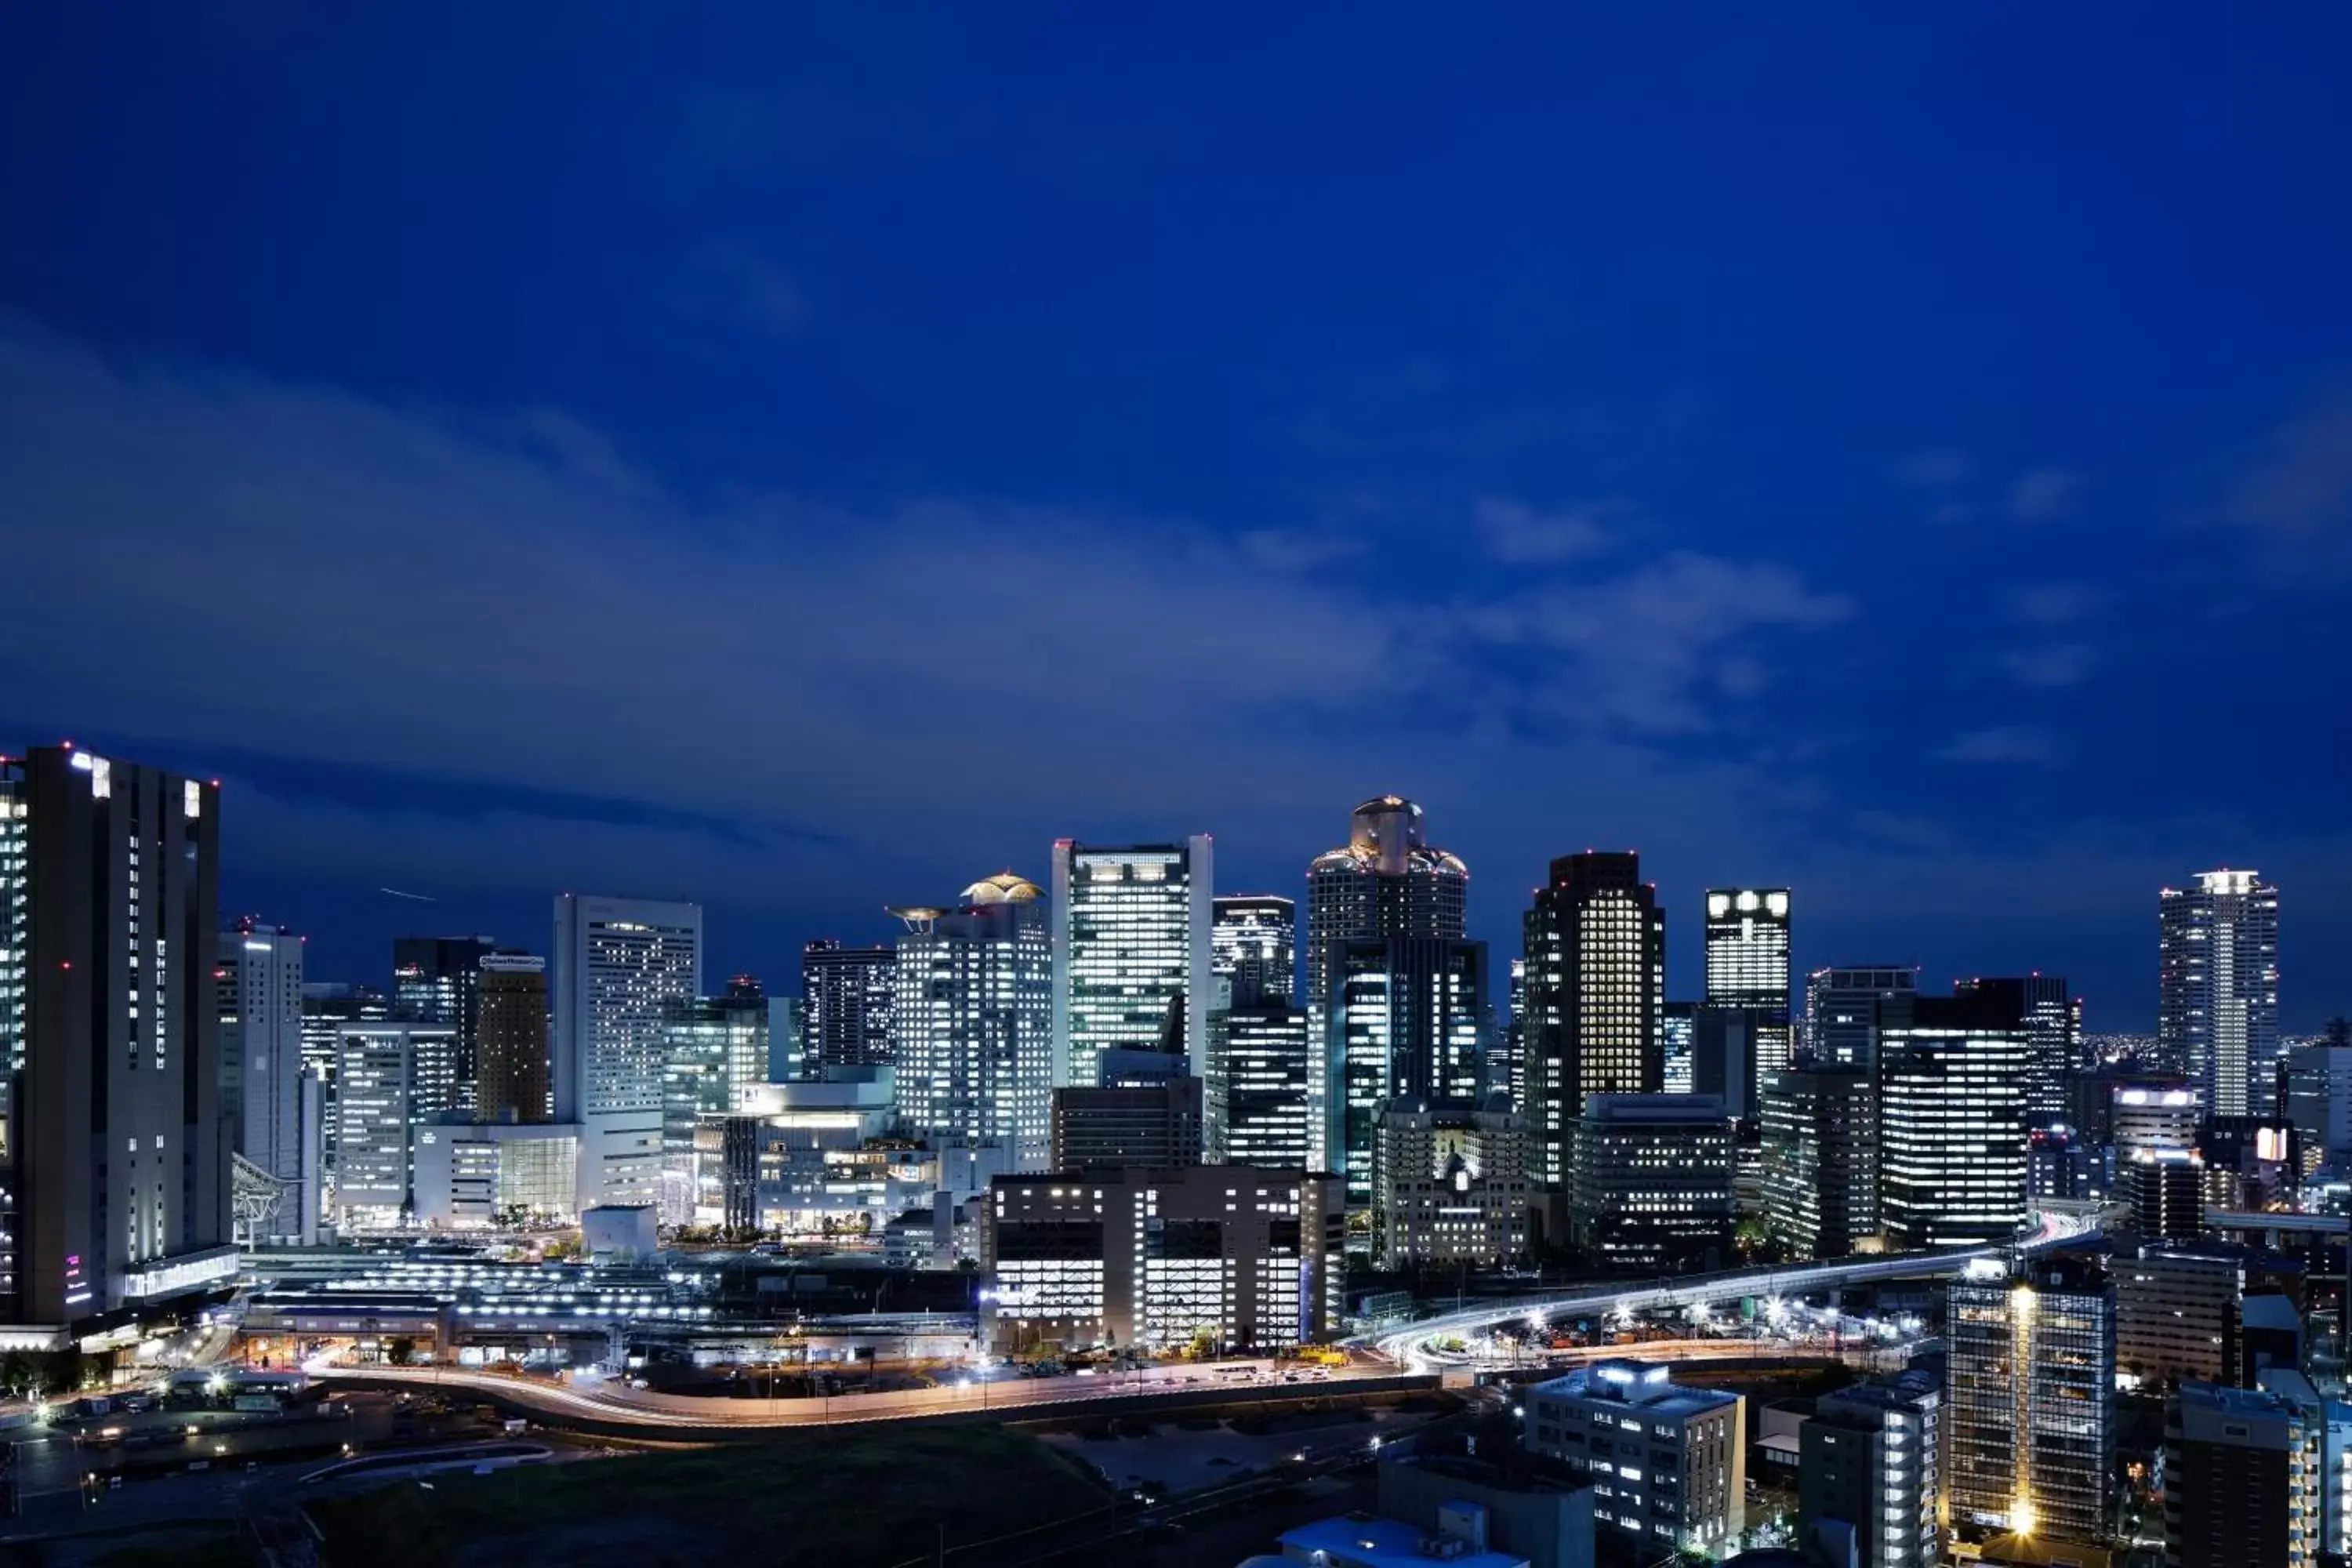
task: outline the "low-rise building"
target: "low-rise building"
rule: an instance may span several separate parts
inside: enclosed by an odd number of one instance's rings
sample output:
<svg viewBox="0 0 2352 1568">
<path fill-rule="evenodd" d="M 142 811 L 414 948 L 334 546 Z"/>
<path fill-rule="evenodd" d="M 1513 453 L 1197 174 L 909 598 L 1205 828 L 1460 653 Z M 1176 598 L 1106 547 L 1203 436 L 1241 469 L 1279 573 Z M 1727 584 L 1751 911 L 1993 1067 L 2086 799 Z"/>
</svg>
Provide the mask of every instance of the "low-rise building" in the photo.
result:
<svg viewBox="0 0 2352 1568">
<path fill-rule="evenodd" d="M 702 1114 L 696 1126 L 693 1210 L 698 1222 L 789 1239 L 877 1242 L 889 1220 L 913 1207 L 929 1205 L 939 1181 L 936 1157 L 909 1140 L 892 1138 L 893 1069 L 887 1066 L 827 1067 L 819 1079 L 754 1086 L 739 1113 Z"/>
<path fill-rule="evenodd" d="M 1310 1564 L 1314 1568 L 1431 1568 L 1433 1563 L 1449 1568 L 1531 1568 L 1528 1557 L 1486 1547 L 1486 1520 L 1475 1505 L 1465 1505 L 1435 1531 L 1402 1521 L 1366 1514 L 1351 1514 L 1299 1526 L 1280 1536 L 1281 1562 Z"/>
<path fill-rule="evenodd" d="M 1379 1514 L 1437 1535 L 1452 1510 L 1466 1504 L 1485 1510 L 1486 1548 L 1526 1559 L 1532 1568 L 1590 1568 L 1595 1560 L 1594 1494 L 1591 1485 L 1567 1481 L 1523 1454 L 1509 1451 L 1493 1459 L 1469 1455 L 1462 1439 L 1421 1436 L 1383 1447 L 1377 1472 Z"/>
<path fill-rule="evenodd" d="M 1940 1518 L 1940 1391 L 1932 1377 L 1906 1376 L 1893 1383 L 1859 1384 L 1822 1396 L 1801 1431 L 1800 1538 L 1833 1561 L 1851 1562 L 1858 1568 L 1925 1568 L 1937 1561 Z"/>
<path fill-rule="evenodd" d="M 1746 1440 L 1743 1400 L 1739 1394 L 1674 1384 L 1669 1366 L 1613 1358 L 1529 1387 L 1525 1397 L 1527 1445 L 1530 1451 L 1559 1461 L 1593 1488 L 1595 1523 L 1647 1550 L 1678 1549 L 1719 1554 L 1731 1549 L 1744 1527 Z"/>
<path fill-rule="evenodd" d="M 575 1218 L 580 1128 L 567 1124 L 445 1121 L 419 1127 L 415 1133 L 415 1216 L 418 1223 L 438 1228 L 474 1228 L 566 1223 Z"/>
<path fill-rule="evenodd" d="M 1167 1170 L 997 1177 L 992 1184 L 983 1267 L 991 1279 L 983 1296 L 989 1334 L 999 1351 L 1014 1352 L 1039 1345 L 1174 1349 L 1197 1342 L 1220 1350 L 1269 1352 L 1328 1340 L 1339 1327 L 1345 1235 L 1342 1187 L 1338 1176 L 1247 1166 L 1194 1166 Z"/>
<path fill-rule="evenodd" d="M 1494 1264 L 1526 1252 L 1530 1194 L 1525 1121 L 1510 1110 L 1507 1094 L 1480 1101 L 1427 1101 L 1414 1098 L 1391 1102 L 1382 1116 L 1375 1149 L 1374 1180 L 1384 1265 L 1392 1268 L 1428 1263 Z"/>
</svg>

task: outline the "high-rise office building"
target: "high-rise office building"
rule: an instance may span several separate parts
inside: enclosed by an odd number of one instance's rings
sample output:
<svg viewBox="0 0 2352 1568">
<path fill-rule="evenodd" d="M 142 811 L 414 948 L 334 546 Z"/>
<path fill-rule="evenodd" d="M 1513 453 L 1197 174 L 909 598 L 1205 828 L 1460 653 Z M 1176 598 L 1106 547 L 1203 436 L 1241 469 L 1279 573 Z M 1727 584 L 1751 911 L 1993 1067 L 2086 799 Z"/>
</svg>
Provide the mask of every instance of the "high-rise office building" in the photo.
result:
<svg viewBox="0 0 2352 1568">
<path fill-rule="evenodd" d="M 1756 1010 L 1761 1014 L 1755 1033 L 1755 1079 L 1758 1083 L 1791 1065 L 1794 1043 L 1790 1017 L 1790 897 L 1787 889 L 1709 889 L 1705 895 L 1705 1001 L 1712 1005 Z"/>
<path fill-rule="evenodd" d="M 2005 1010 L 2013 1010 L 2022 1023 L 2028 1051 L 2026 1093 L 2029 1127 L 2039 1129 L 2062 1125 L 2072 1120 L 2072 1077 L 2082 1056 L 2082 1002 L 2070 996 L 2064 977 L 2035 973 L 2027 976 L 1966 979 L 1956 984 L 1956 994 L 1993 996 Z"/>
<path fill-rule="evenodd" d="M 2279 889 L 2251 870 L 2222 869 L 2198 874 L 2190 889 L 2164 889 L 2159 895 L 2159 999 L 2158 1050 L 2166 1066 L 2184 1072 L 2205 1091 L 2205 1104 L 2213 1114 L 2236 1115 L 2269 1109 L 2272 1065 L 2277 1052 Z"/>
<path fill-rule="evenodd" d="M 305 981 L 302 990 L 302 1064 L 305 1074 L 319 1082 L 320 1104 L 320 1163 L 331 1173 L 334 1160 L 340 1121 L 335 1110 L 336 1078 L 340 1058 L 340 1028 L 343 1023 L 384 1021 L 390 1017 L 390 999 L 380 990 L 363 984 Z"/>
<path fill-rule="evenodd" d="M 377 1227 L 395 1226 L 414 1211 L 414 1173 L 416 1131 L 447 1114 L 443 1069 L 456 1056 L 456 1030 L 451 1026 L 395 1020 L 378 1024 L 352 1023 L 339 1026 L 335 1153 L 331 1173 L 333 1210 L 345 1223 Z"/>
<path fill-rule="evenodd" d="M 1310 1038 L 1307 1010 L 1277 1001 L 1223 1009 L 1213 1025 L 1213 1052 L 1203 1089 L 1209 1163 L 1328 1171 L 1325 1149 L 1326 1120 L 1318 1090 L 1324 1080 Z"/>
<path fill-rule="evenodd" d="M 216 960 L 222 1068 L 221 1112 L 228 1120 L 236 1152 L 279 1184 L 280 1196 L 269 1234 L 315 1235 L 319 1194 L 307 1187 L 306 1177 L 316 1173 L 321 1129 L 304 1116 L 303 1062 L 303 938 L 278 927 L 246 919 L 217 937 Z"/>
<path fill-rule="evenodd" d="M 1509 1260 L 1527 1252 L 1529 1198 L 1525 1124 L 1499 1091 L 1486 1100 L 1430 1103 L 1412 1097 L 1392 1100 L 1381 1115 L 1375 1162 L 1376 1210 L 1381 1228 L 1380 1257 L 1384 1268 L 1400 1268 L 1429 1264 L 1489 1266 Z"/>
<path fill-rule="evenodd" d="M 1297 916 L 1295 900 L 1278 895 L 1235 895 L 1213 898 L 1212 963 L 1213 975 L 1227 984 L 1223 994 L 1234 1006 L 1265 1001 L 1287 1004 L 1296 999 Z"/>
<path fill-rule="evenodd" d="M 2121 1195 L 2131 1210 L 2135 1231 L 2145 1240 L 2189 1240 L 2200 1236 L 2203 1226 L 2201 1194 L 2203 1165 L 2198 1155 L 2188 1151 L 2142 1151 L 2123 1163 L 2120 1173 Z"/>
<path fill-rule="evenodd" d="M 1202 1080 L 1189 1074 L 1184 1058 L 1173 1053 L 1119 1048 L 1105 1054 L 1098 1085 L 1060 1087 L 1053 1091 L 1051 1168 L 1058 1172 L 1097 1172 L 1133 1169 L 1169 1169 L 1202 1163 Z"/>
<path fill-rule="evenodd" d="M 1739 1206 L 1734 1191 L 1732 1122 L 1719 1099 L 1702 1095 L 1611 1095 L 1588 1097 L 1579 1125 L 1574 1175 L 1571 1230 L 1580 1247 L 1623 1270 L 1650 1271 L 1729 1268 Z"/>
<path fill-rule="evenodd" d="M 1489 1090 L 1501 1089 L 1510 1094 L 1515 1108 L 1525 1110 L 1526 967 L 1524 955 L 1511 956 L 1507 965 L 1508 1021 L 1496 1047 L 1490 1047 L 1486 1086 Z"/>
<path fill-rule="evenodd" d="M 2352 1152 L 2352 1044 L 2326 1040 L 2292 1047 L 2287 1053 L 2287 1116 L 2300 1133 L 2305 1165 L 2314 1167 L 2330 1158 Z"/>
<path fill-rule="evenodd" d="M 1785 1071 L 1768 1081 L 1761 1110 L 1765 1198 L 1769 1235 L 1791 1258 L 1826 1259 L 1850 1256 L 1876 1233 L 1878 1135 L 1875 1081 L 1860 1065 L 1833 1066 L 1815 1064 Z"/>
<path fill-rule="evenodd" d="M 673 1002 L 665 1011 L 662 1026 L 663 1077 L 661 1206 L 667 1223 L 693 1224 L 697 1207 L 696 1132 L 699 1117 L 739 1113 L 751 1103 L 755 1089 L 767 1081 L 771 1004 L 755 977 L 737 974 L 719 995 Z"/>
<path fill-rule="evenodd" d="M 1916 994 L 1916 966 L 1827 966 L 1808 975 L 1802 1047 L 1810 1059 L 1831 1065 L 1860 1065 L 1874 1070 L 1880 1029 L 1907 1021 L 1909 1005 Z"/>
<path fill-rule="evenodd" d="M 416 937 L 394 939 L 393 945 L 394 982 L 392 996 L 394 1017 L 444 1026 L 455 1032 L 454 1054 L 448 1068 L 450 1085 L 446 1109 L 471 1112 L 475 1104 L 478 1047 L 478 995 L 481 961 L 496 945 L 488 936 L 444 938 Z"/>
<path fill-rule="evenodd" d="M 1478 1093 L 1484 1026 L 1487 1018 L 1486 950 L 1484 942 L 1457 939 L 1386 937 L 1329 942 L 1322 948 L 1330 983 L 1321 1059 L 1334 1076 L 1325 1135 L 1332 1168 L 1345 1173 L 1350 1209 L 1368 1213 L 1373 1202 L 1372 1163 L 1381 1110 L 1392 1099 L 1469 1100 Z"/>
<path fill-rule="evenodd" d="M 548 1023 L 548 987 L 543 957 L 501 949 L 480 959 L 476 1115 L 480 1121 L 541 1124 L 551 1121 L 552 1106 Z"/>
<path fill-rule="evenodd" d="M 1695 1059 L 1698 1003 L 1668 1001 L 1662 1005 L 1660 1027 L 1663 1093 L 1696 1093 Z M 1523 960 L 1514 960 L 1515 969 L 1523 964 Z"/>
<path fill-rule="evenodd" d="M 1528 997 L 1526 1108 L 1537 1184 L 1557 1191 L 1569 1185 L 1578 1129 L 1587 1100 L 1594 1094 L 1653 1094 L 1662 1088 L 1661 1018 L 1664 1000 L 1664 920 L 1654 886 L 1641 882 L 1637 855 L 1590 851 L 1556 859 L 1523 924 Z"/>
<path fill-rule="evenodd" d="M 220 1068 L 216 979 L 219 791 L 212 784 L 62 745 L 0 763 L 0 1045 L 8 1087 L 0 1107 L 0 1318 L 58 1330 L 60 1345 L 76 1325 L 144 1310 L 234 1277 L 238 1255 L 231 1243 L 230 1149 L 219 1107 Z"/>
<path fill-rule="evenodd" d="M 1308 900 L 1306 962 L 1307 1006 L 1317 1013 L 1328 1003 L 1332 972 L 1326 950 L 1333 942 L 1384 937 L 1460 939 L 1465 934 L 1466 868 L 1457 857 L 1427 844 L 1422 807 L 1400 795 L 1389 795 L 1364 801 L 1352 812 L 1349 843 L 1315 858 L 1307 868 Z"/>
<path fill-rule="evenodd" d="M 664 1022 L 670 1005 L 701 995 L 702 911 L 697 904 L 564 893 L 554 900 L 553 982 L 555 1121 L 583 1127 L 578 1164 L 582 1209 L 601 1205 L 653 1205 L 658 1201 L 662 1163 Z"/>
<path fill-rule="evenodd" d="M 1821 1396 L 1813 1415 L 1800 1430 L 1799 1540 L 1827 1548 L 1828 1560 L 1852 1563 L 1855 1568 L 1928 1568 L 1937 1562 L 1941 1493 L 1940 1424 L 1942 1399 L 1932 1375 L 1909 1373 L 1891 1383 L 1860 1384 Z"/>
<path fill-rule="evenodd" d="M 827 1068 L 887 1065 L 891 1059 L 891 1022 L 896 992 L 896 949 L 890 945 L 846 946 L 833 939 L 820 939 L 804 944 L 800 1009 L 802 1037 L 800 1074 L 818 1079 Z"/>
<path fill-rule="evenodd" d="M 1950 1521 L 1975 1541 L 2005 1531 L 2082 1542 L 2096 1542 L 2108 1534 L 2116 1429 L 2115 1398 L 2116 1297 L 2115 1286 L 2096 1260 L 2058 1254 L 2033 1262 L 2014 1278 L 1997 1261 L 1978 1260 L 1948 1288 L 1946 1403 L 1946 1482 Z"/>
<path fill-rule="evenodd" d="M 892 910 L 907 926 L 898 947 L 894 1066 L 899 1114 L 911 1131 L 940 1148 L 960 1151 L 967 1175 L 943 1168 L 941 1184 L 950 1190 L 983 1189 L 990 1174 L 1045 1170 L 1049 1162 L 1053 1064 L 1053 939 L 1041 889 L 1006 871 L 971 885 L 956 907 L 901 907 Z"/>
<path fill-rule="evenodd" d="M 1879 1065 L 1880 1219 L 1890 1250 L 2003 1243 L 2012 1238 L 2027 1215 L 2028 1159 L 2026 1090 L 2031 1049 L 2023 1020 L 2010 999 L 1993 992 L 1915 999 L 1909 1022 L 1881 1031 Z"/>
<path fill-rule="evenodd" d="M 1213 850 L 1209 835 L 1195 835 L 1181 842 L 1111 847 L 1057 840 L 1054 847 L 1053 995 L 1055 1085 L 1085 1085 L 1097 1082 L 1099 1057 L 1108 1048 L 1152 1044 L 1162 1037 L 1171 1019 L 1181 1019 L 1183 1047 L 1196 1074 L 1205 1073 L 1208 1016 L 1213 1006 Z"/>
<path fill-rule="evenodd" d="M 2325 1550 L 2323 1485 L 2330 1477 L 2326 1458 L 2329 1435 L 2324 1415 L 2272 1391 L 2188 1381 L 2168 1405 L 2163 1453 L 2166 1568 L 2237 1568 L 2258 1563 L 2287 1568 L 2319 1568 Z"/>
</svg>

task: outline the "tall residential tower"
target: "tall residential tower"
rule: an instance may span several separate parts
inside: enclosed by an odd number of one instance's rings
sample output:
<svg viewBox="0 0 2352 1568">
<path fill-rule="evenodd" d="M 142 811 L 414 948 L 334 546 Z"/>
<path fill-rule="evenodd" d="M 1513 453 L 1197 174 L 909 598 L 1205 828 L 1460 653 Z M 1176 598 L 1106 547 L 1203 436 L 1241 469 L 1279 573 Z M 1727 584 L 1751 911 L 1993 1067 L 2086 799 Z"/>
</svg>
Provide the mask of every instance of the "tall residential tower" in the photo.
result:
<svg viewBox="0 0 2352 1568">
<path fill-rule="evenodd" d="M 2213 1115 L 2246 1115 L 2269 1105 L 2268 1080 L 2277 1051 L 2279 889 L 2251 870 L 2224 869 L 2197 874 L 2193 889 L 2164 889 L 2159 895 L 2160 973 L 2158 1051 L 2168 1069 L 2185 1072 L 2205 1090 L 2206 1108 Z"/>
</svg>

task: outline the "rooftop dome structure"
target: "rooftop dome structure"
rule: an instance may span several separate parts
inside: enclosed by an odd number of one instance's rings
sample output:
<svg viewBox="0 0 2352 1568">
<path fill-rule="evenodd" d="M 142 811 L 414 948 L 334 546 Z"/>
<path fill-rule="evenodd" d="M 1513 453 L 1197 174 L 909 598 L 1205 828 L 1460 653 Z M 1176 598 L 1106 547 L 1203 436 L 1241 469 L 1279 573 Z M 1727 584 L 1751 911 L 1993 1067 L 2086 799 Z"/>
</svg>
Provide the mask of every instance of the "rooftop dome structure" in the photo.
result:
<svg viewBox="0 0 2352 1568">
<path fill-rule="evenodd" d="M 1007 869 L 975 882 L 964 889 L 961 896 L 967 904 L 977 906 L 1033 901 L 1043 896 L 1042 890 L 1036 884 L 1020 877 Z"/>
</svg>

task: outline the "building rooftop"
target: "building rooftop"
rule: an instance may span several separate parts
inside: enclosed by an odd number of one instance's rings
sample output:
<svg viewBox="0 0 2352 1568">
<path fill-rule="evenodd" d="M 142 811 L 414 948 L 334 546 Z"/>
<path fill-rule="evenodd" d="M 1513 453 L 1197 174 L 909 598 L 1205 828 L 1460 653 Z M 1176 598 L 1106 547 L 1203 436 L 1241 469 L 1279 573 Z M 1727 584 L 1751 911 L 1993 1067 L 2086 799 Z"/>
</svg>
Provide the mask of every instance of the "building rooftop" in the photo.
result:
<svg viewBox="0 0 2352 1568">
<path fill-rule="evenodd" d="M 2245 1297 L 2241 1307 L 2241 1323 L 2243 1328 L 2284 1331 L 2299 1332 L 2304 1325 L 2290 1298 L 2278 1294 L 2264 1294 Z"/>
<path fill-rule="evenodd" d="M 1668 1365 L 1612 1358 L 1534 1385 L 1529 1394 L 1608 1401 L 1639 1406 L 1647 1413 L 1671 1417 L 1690 1416 L 1738 1405 L 1740 1397 L 1738 1394 L 1672 1383 Z"/>
<path fill-rule="evenodd" d="M 1449 1539 L 1401 1521 L 1367 1515 L 1352 1515 L 1320 1521 L 1286 1531 L 1278 1539 L 1295 1562 L 1299 1552 L 1321 1552 L 1328 1562 L 1361 1564 L 1365 1568 L 1424 1568 L 1439 1563 L 1449 1568 L 1528 1568 L 1528 1559 L 1500 1551 L 1471 1552 L 1460 1550 L 1460 1542 L 1450 1542 L 1458 1554 L 1446 1554 Z"/>
</svg>

